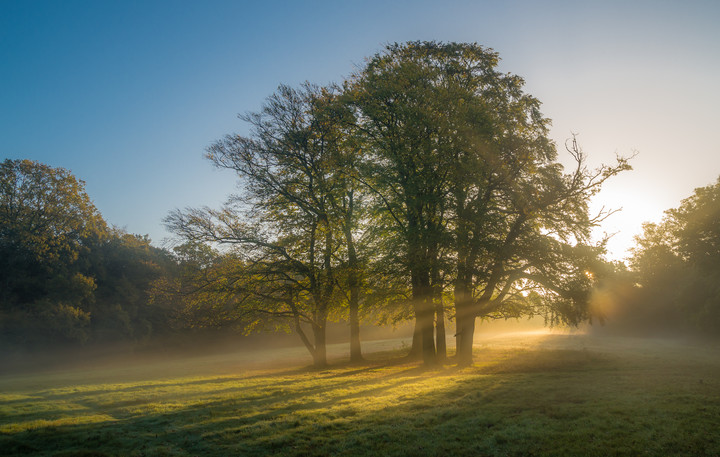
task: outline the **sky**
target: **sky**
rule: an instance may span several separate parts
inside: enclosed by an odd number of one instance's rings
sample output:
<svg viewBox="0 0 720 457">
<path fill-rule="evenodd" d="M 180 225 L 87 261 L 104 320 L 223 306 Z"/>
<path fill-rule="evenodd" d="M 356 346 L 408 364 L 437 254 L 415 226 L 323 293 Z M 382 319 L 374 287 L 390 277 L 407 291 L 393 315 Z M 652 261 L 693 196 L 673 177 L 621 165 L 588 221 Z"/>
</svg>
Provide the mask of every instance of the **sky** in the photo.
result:
<svg viewBox="0 0 720 457">
<path fill-rule="evenodd" d="M 501 56 L 500 70 L 524 77 L 527 91 L 543 103 L 542 112 L 554 122 L 550 135 L 558 144 L 561 161 L 570 164 L 562 145 L 574 132 L 592 166 L 614 162 L 616 155 L 636 155 L 631 162 L 634 169 L 611 180 L 593 200 L 593 208 L 623 209 L 606 220 L 595 236 L 614 234 L 608 245 L 610 259 L 623 259 L 645 221 L 660 221 L 665 210 L 677 206 L 697 188 L 714 183 L 720 175 L 720 142 L 716 141 L 720 101 L 720 2 L 714 1 L 421 1 L 145 1 L 82 1 L 0 0 L 0 159 L 28 159 L 67 169 L 86 183 L 86 191 L 108 223 L 140 235 L 149 235 L 156 246 L 170 246 L 162 220 L 174 208 L 218 206 L 236 189 L 237 177 L 227 170 L 216 170 L 203 156 L 208 146 L 228 133 L 246 134 L 249 130 L 236 115 L 260 110 L 263 102 L 281 84 L 342 82 L 387 43 L 421 40 L 473 42 L 495 49 Z"/>
</svg>

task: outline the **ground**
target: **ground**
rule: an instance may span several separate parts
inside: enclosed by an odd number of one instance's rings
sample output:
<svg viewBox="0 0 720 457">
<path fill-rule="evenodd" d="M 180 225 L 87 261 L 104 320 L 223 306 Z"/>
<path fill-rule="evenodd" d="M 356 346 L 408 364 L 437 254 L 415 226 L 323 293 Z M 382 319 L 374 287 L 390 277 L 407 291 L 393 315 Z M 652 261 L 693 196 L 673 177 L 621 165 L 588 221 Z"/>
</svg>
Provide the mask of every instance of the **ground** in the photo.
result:
<svg viewBox="0 0 720 457">
<path fill-rule="evenodd" d="M 458 369 L 451 366 L 430 370 L 401 358 L 407 341 L 389 340 L 364 344 L 369 361 L 358 366 L 345 363 L 347 346 L 331 347 L 331 367 L 322 371 L 307 367 L 308 357 L 294 349 L 161 358 L 112 364 L 95 362 L 69 369 L 0 375 L 0 455 L 67 456 L 325 456 L 433 456 L 456 455 L 497 456 L 720 455 L 720 345 L 713 343 L 528 332 L 498 335 L 477 341 L 474 367 Z"/>
</svg>

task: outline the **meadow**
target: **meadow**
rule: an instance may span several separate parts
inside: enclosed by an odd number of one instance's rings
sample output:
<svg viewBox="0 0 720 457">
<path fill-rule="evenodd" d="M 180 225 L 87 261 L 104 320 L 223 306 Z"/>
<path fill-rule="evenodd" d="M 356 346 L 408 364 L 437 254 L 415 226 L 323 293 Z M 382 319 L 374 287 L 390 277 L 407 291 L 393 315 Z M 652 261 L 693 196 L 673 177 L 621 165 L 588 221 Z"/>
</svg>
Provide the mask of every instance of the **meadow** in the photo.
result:
<svg viewBox="0 0 720 457">
<path fill-rule="evenodd" d="M 298 350 L 278 350 L 182 357 L 159 357 L 153 360 L 79 364 L 69 368 L 0 375 L 0 455 L 64 456 L 376 456 L 616 456 L 720 455 L 720 344 L 711 343 L 529 332 L 487 337 L 476 344 L 474 367 L 459 369 L 450 366 L 429 370 L 402 357 L 405 342 L 391 341 L 365 344 L 367 363 L 351 365 L 344 361 L 343 348 L 337 347 L 328 370 L 308 369 L 309 360 Z"/>
</svg>

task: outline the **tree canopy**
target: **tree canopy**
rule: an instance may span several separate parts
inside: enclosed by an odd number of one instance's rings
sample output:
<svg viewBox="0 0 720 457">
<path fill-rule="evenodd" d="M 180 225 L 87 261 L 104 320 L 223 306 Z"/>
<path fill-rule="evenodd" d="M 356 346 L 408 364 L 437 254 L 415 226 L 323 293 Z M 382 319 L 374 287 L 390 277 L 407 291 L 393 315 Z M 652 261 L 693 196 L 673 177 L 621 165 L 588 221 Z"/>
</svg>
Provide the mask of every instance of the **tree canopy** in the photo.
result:
<svg viewBox="0 0 720 457">
<path fill-rule="evenodd" d="M 549 319 L 573 323 L 585 318 L 590 278 L 584 273 L 603 248 L 589 246 L 589 231 L 603 216 L 588 216 L 588 200 L 608 178 L 630 167 L 621 157 L 615 165 L 588 171 L 584 155 L 574 141 L 568 149 L 577 167 L 566 175 L 557 160 L 555 146 L 547 137 L 549 121 L 540 114 L 540 101 L 522 92 L 523 78 L 497 72 L 498 54 L 475 44 L 413 42 L 388 46 L 385 52 L 375 55 L 350 84 L 352 104 L 357 108 L 359 129 L 366 141 L 365 155 L 368 187 L 377 199 L 391 235 L 405 248 L 398 259 L 404 263 L 411 279 L 412 301 L 422 337 L 423 357 L 428 364 L 434 361 L 432 318 L 445 287 L 453 283 L 459 359 L 469 363 L 476 317 L 517 316 L 538 312 L 537 292 L 542 294 Z M 443 335 L 441 314 L 435 316 L 437 335 Z"/>
<path fill-rule="evenodd" d="M 151 246 L 149 240 L 109 228 L 85 191 L 84 182 L 77 179 L 67 170 L 27 160 L 5 160 L 0 166 L 0 313 L 1 339 L 7 342 L 26 345 L 148 336 L 154 330 L 165 328 L 168 315 L 146 305 L 151 281 L 172 270 L 172 262 L 165 252 Z"/>
</svg>

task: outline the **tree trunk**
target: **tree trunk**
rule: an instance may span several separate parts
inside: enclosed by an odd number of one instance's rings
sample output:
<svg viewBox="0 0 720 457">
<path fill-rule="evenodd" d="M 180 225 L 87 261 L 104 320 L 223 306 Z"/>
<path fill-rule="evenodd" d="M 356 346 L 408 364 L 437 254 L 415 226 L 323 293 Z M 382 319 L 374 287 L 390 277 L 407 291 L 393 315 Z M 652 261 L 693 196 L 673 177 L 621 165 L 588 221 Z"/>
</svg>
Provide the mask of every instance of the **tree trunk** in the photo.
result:
<svg viewBox="0 0 720 457">
<path fill-rule="evenodd" d="M 445 315 L 442 296 L 442 287 L 440 274 L 436 258 L 432 271 L 432 300 L 435 317 L 435 331 L 437 355 L 436 354 L 438 363 L 442 364 L 446 362 L 447 358 L 445 319 Z M 432 252 L 437 252 L 437 246 Z"/>
<path fill-rule="evenodd" d="M 296 321 L 295 329 L 301 340 L 306 348 L 313 358 L 315 364 L 316 353 L 315 346 L 312 344 L 300 325 L 299 321 Z"/>
<path fill-rule="evenodd" d="M 351 290 L 351 300 L 349 312 L 350 336 L 350 362 L 360 362 L 364 360 L 362 354 L 360 336 L 360 329 L 357 296 L 353 301 L 353 295 L 357 295 Z"/>
<path fill-rule="evenodd" d="M 417 319 L 415 319 L 411 348 L 409 353 L 408 358 L 412 360 L 420 360 L 422 355 L 422 342 L 421 331 L 420 326 Z"/>
<path fill-rule="evenodd" d="M 348 265 L 349 269 L 348 286 L 350 290 L 349 311 L 350 339 L 350 362 L 361 362 L 363 359 L 361 349 L 360 333 L 359 314 L 360 278 L 359 263 L 352 232 L 352 216 L 354 208 L 353 192 L 348 192 L 348 204 L 344 226 L 343 228 L 348 251 Z"/>
<path fill-rule="evenodd" d="M 429 292 L 429 287 L 424 283 L 419 289 L 419 293 L 413 293 L 416 320 L 416 324 L 419 328 L 421 343 L 423 363 L 427 366 L 431 366 L 436 365 L 437 361 L 435 348 L 434 333 L 434 311 L 431 294 Z"/>
<path fill-rule="evenodd" d="M 294 320 L 294 326 L 296 331 L 304 345 L 311 355 L 313 359 L 313 365 L 317 367 L 326 365 L 324 329 L 322 331 L 322 354 L 317 353 L 319 348 L 318 341 L 321 341 L 318 338 L 319 333 L 316 329 L 319 327 L 313 323 L 312 326 L 315 345 L 311 342 L 302 327 L 300 319 L 300 315 L 296 307 L 293 302 L 292 295 L 291 293 L 289 298 L 286 302 L 292 311 Z M 323 365 L 319 365 L 320 362 Z"/>
<path fill-rule="evenodd" d="M 473 305 L 472 289 L 473 283 L 472 268 L 476 254 L 474 250 L 478 234 L 481 230 L 475 230 L 475 235 L 471 235 L 471 227 L 473 223 L 473 211 L 468 208 L 468 194 L 465 187 L 466 182 L 458 182 L 454 191 L 458 218 L 455 234 L 456 235 L 457 273 L 454 286 L 454 302 L 456 321 L 456 357 L 458 366 L 468 366 L 472 364 L 472 354 L 476 315 Z M 459 168 L 457 172 L 459 176 L 464 176 L 463 171 Z M 486 201 L 490 194 L 486 194 L 480 201 Z"/>
<path fill-rule="evenodd" d="M 445 322 L 445 315 L 442 301 L 436 301 L 435 304 L 436 336 L 437 359 L 440 364 L 444 363 L 447 359 L 446 335 Z"/>
<path fill-rule="evenodd" d="M 313 331 L 315 343 L 315 349 L 313 353 L 314 367 L 319 368 L 323 368 L 327 366 L 326 337 L 326 327 L 324 322 L 322 325 L 313 325 Z"/>
<path fill-rule="evenodd" d="M 415 206 L 414 210 L 408 213 L 408 258 L 410 262 L 410 269 L 413 307 L 417 328 L 419 328 L 423 361 L 426 366 L 432 366 L 436 364 L 436 357 L 434 335 L 434 311 L 431 284 L 431 264 L 428 260 L 428 246 L 424 244 L 420 235 L 422 208 L 417 208 L 418 202 L 411 202 L 410 207 Z"/>
<path fill-rule="evenodd" d="M 470 366 L 472 363 L 472 358 L 473 342 L 476 317 L 471 313 L 458 310 L 456 318 L 456 340 L 457 362 L 457 366 Z"/>
<path fill-rule="evenodd" d="M 325 214 L 320 217 L 325 229 L 325 240 L 323 266 L 323 273 L 321 285 L 313 296 L 317 306 L 314 316 L 314 321 L 313 330 L 315 343 L 314 366 L 320 368 L 327 366 L 326 345 L 326 330 L 328 311 L 330 302 L 335 285 L 332 263 L 333 233 L 329 224 L 327 215 Z"/>
<path fill-rule="evenodd" d="M 476 316 L 472 304 L 472 298 L 469 285 L 469 279 L 464 259 L 460 259 L 458 263 L 458 276 L 455 283 L 454 295 L 456 315 L 456 356 L 458 366 L 468 366 L 472 364 L 472 354 L 475 324 Z"/>
</svg>

